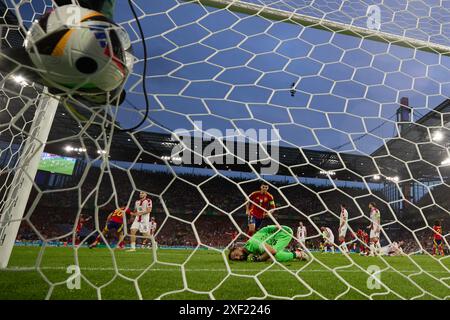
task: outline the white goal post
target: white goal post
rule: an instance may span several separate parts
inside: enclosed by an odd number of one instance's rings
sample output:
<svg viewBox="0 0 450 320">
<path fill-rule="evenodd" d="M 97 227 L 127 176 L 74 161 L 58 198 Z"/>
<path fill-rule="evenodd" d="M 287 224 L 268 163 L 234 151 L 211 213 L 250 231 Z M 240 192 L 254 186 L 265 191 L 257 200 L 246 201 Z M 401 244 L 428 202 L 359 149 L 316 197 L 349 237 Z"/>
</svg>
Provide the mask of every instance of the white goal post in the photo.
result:
<svg viewBox="0 0 450 320">
<path fill-rule="evenodd" d="M 33 120 L 30 131 L 15 168 L 15 173 L 7 195 L 0 219 L 0 268 L 7 268 L 10 257 L 31 191 L 38 168 L 42 153 L 45 147 L 54 118 L 60 100 L 46 94 L 46 90 L 44 90 L 39 101 Z"/>
<path fill-rule="evenodd" d="M 389 43 L 419 50 L 437 53 L 443 55 L 450 56 L 450 47 L 435 43 L 379 31 L 375 29 L 371 29 L 354 26 L 322 18 L 318 18 L 294 12 L 290 12 L 279 9 L 239 0 L 192 0 L 203 5 L 250 15 L 257 15 L 264 18 L 275 21 L 282 21 L 288 23 L 292 23 L 333 32 L 354 36 L 385 43 Z M 191 2 L 191 0 L 183 0 Z"/>
</svg>

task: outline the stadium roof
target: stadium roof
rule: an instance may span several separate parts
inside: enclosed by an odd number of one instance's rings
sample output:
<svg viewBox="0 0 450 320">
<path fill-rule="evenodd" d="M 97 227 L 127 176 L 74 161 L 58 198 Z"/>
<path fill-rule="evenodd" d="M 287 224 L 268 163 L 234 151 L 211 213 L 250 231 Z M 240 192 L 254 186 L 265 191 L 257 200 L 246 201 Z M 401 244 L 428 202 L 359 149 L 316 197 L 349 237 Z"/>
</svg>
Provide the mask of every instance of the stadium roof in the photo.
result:
<svg viewBox="0 0 450 320">
<path fill-rule="evenodd" d="M 400 123 L 399 127 L 400 131 L 398 135 L 390 139 L 381 147 L 372 154 L 377 164 L 384 175 L 389 176 L 398 176 L 400 180 L 407 180 L 412 178 L 423 182 L 440 180 L 440 176 L 448 180 L 450 177 L 450 171 L 449 166 L 442 166 L 443 162 L 449 157 L 448 152 L 450 132 L 450 99 L 443 102 L 434 109 L 418 119 L 416 122 L 410 122 Z M 440 138 L 436 139 L 436 133 L 440 133 Z"/>
</svg>

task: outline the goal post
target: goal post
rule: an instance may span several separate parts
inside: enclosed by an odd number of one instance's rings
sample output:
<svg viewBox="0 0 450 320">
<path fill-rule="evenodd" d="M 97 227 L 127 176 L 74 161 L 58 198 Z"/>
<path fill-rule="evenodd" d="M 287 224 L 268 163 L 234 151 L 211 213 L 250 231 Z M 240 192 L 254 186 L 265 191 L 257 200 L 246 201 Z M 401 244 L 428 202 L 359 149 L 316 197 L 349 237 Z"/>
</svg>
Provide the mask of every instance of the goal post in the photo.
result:
<svg viewBox="0 0 450 320">
<path fill-rule="evenodd" d="M 31 191 L 38 168 L 42 153 L 45 147 L 60 99 L 47 95 L 45 89 L 38 103 L 29 133 L 22 151 L 14 169 L 15 173 L 6 198 L 4 204 L 0 219 L 0 268 L 7 268 L 8 264 L 15 242 Z"/>
<path fill-rule="evenodd" d="M 450 47 L 443 45 L 431 42 L 380 31 L 375 29 L 364 28 L 322 18 L 310 16 L 295 12 L 288 11 L 239 0 L 182 0 L 184 1 L 197 3 L 206 6 L 222 9 L 226 9 L 230 11 L 250 15 L 254 15 L 274 21 L 282 21 L 286 23 L 291 23 L 332 32 L 363 38 L 370 40 L 412 48 L 423 51 L 438 53 L 446 56 L 450 56 Z"/>
</svg>

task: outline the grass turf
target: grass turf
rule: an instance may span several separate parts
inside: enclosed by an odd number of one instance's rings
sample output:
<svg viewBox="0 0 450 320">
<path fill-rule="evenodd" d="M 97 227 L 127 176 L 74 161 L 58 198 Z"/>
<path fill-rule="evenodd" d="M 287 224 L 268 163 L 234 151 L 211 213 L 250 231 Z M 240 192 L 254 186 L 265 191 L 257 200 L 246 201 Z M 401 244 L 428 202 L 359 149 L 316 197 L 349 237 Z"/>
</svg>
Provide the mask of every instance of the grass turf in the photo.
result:
<svg viewBox="0 0 450 320">
<path fill-rule="evenodd" d="M 281 266 L 270 262 L 261 263 L 239 262 L 231 262 L 227 265 L 225 258 L 219 251 L 207 250 L 185 250 L 159 249 L 154 260 L 152 250 L 139 249 L 134 253 L 97 248 L 92 250 L 81 248 L 77 251 L 70 248 L 57 248 L 15 247 L 7 270 L 0 270 L 0 299 L 140 299 L 238 299 L 259 298 L 276 299 L 280 298 L 313 299 L 450 299 L 450 257 L 435 259 L 428 256 L 396 257 L 362 257 L 356 254 L 351 254 L 349 259 L 340 254 L 314 254 L 314 258 L 311 262 L 292 261 Z M 67 266 L 76 264 L 80 266 L 82 276 L 80 289 L 68 289 L 66 280 L 71 275 L 67 273 Z M 365 271 L 372 265 L 376 265 L 382 270 L 380 278 L 383 285 L 379 288 L 369 289 L 366 283 L 376 284 Z"/>
</svg>

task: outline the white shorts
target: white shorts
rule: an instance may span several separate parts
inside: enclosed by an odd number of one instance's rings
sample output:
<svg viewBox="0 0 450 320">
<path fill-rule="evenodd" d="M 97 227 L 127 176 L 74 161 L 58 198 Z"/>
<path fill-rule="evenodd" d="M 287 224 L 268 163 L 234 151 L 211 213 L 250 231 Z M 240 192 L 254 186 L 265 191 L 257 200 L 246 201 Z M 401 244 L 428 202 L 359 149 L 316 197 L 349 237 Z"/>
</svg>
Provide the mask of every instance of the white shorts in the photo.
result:
<svg viewBox="0 0 450 320">
<path fill-rule="evenodd" d="M 347 233 L 347 226 L 344 226 L 344 227 L 340 229 L 339 234 L 339 238 L 342 238 L 343 237 L 344 239 Z"/>
<path fill-rule="evenodd" d="M 333 245 L 334 243 L 334 237 L 328 237 L 330 238 L 325 238 L 324 241 L 325 244 Z"/>
<path fill-rule="evenodd" d="M 380 231 L 376 231 L 372 229 L 370 231 L 370 239 L 374 238 L 378 238 L 379 240 L 380 236 Z"/>
<path fill-rule="evenodd" d="M 139 230 L 140 233 L 145 234 L 149 233 L 150 231 L 150 226 L 149 222 L 145 221 L 143 221 L 139 222 L 136 218 L 132 224 L 130 229 L 135 229 Z"/>
</svg>

